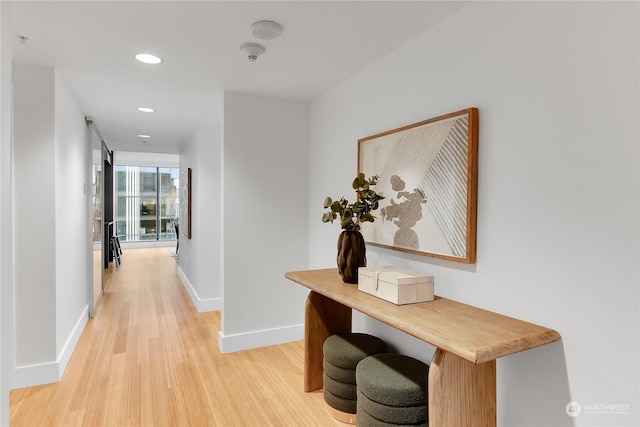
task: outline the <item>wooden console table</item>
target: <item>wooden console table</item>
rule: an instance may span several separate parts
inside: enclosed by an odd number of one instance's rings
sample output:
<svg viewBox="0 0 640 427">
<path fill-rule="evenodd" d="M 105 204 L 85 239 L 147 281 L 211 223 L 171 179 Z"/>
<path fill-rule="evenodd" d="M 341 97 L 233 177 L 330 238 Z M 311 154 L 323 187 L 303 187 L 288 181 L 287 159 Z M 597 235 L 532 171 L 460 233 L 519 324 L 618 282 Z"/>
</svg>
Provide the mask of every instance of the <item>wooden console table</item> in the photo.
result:
<svg viewBox="0 0 640 427">
<path fill-rule="evenodd" d="M 336 269 L 287 272 L 285 277 L 311 290 L 306 301 L 305 316 L 304 391 L 320 390 L 323 386 L 322 347 L 325 339 L 331 335 L 351 331 L 352 308 L 430 344 L 437 348 L 430 365 L 428 383 L 430 427 L 492 427 L 496 426 L 496 359 L 505 356 L 560 340 L 560 335 L 554 330 L 439 297 L 429 302 L 399 306 L 359 291 L 356 285 L 344 284 Z"/>
</svg>

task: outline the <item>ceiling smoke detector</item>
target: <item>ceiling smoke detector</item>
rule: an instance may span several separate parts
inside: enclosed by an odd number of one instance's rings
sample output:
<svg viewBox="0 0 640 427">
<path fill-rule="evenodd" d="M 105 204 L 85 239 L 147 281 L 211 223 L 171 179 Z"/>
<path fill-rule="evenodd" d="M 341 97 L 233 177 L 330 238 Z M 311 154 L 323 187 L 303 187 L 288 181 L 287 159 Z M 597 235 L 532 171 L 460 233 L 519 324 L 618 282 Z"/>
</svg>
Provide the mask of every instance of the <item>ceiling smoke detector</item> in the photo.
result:
<svg viewBox="0 0 640 427">
<path fill-rule="evenodd" d="M 256 38 L 264 40 L 270 40 L 279 37 L 282 31 L 282 27 L 278 24 L 272 21 L 265 20 L 256 22 L 251 25 L 252 33 Z"/>
<path fill-rule="evenodd" d="M 247 57 L 249 61 L 254 62 L 258 56 L 265 52 L 266 49 L 265 46 L 259 43 L 251 42 L 245 42 L 240 45 L 240 49 Z"/>
</svg>

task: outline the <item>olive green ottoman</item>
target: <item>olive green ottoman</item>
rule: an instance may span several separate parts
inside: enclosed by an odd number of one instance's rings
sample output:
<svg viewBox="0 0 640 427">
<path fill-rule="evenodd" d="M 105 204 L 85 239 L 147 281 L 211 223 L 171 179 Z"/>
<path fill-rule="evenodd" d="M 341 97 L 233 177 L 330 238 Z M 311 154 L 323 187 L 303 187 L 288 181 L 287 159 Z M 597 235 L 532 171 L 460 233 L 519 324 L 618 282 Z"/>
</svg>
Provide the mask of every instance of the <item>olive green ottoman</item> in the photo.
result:
<svg viewBox="0 0 640 427">
<path fill-rule="evenodd" d="M 357 426 L 362 427 L 397 426 L 428 426 L 428 407 L 427 384 L 429 367 L 425 363 L 405 355 L 387 353 L 370 356 L 364 359 L 357 365 L 356 372 L 357 394 Z"/>
<path fill-rule="evenodd" d="M 427 423 L 409 424 L 398 424 L 381 421 L 373 417 L 365 412 L 357 412 L 357 418 L 356 427 L 360 426 L 375 427 L 409 427 L 407 426 L 424 427 L 429 425 Z"/>
<path fill-rule="evenodd" d="M 357 400 L 353 399 L 348 399 L 341 397 L 335 395 L 325 388 L 323 388 L 323 393 L 324 399 L 328 406 L 331 408 L 330 413 L 342 421 L 344 419 L 355 419 L 355 415 L 357 411 Z M 345 413 L 344 415 L 336 414 L 335 411 Z"/>
<path fill-rule="evenodd" d="M 379 338 L 365 333 L 350 333 L 346 334 L 334 335 L 327 338 L 323 345 L 323 395 L 331 414 L 340 421 L 351 423 L 355 423 L 357 404 L 356 367 L 360 361 L 371 355 L 388 352 L 388 348 L 385 342 Z"/>
<path fill-rule="evenodd" d="M 347 334 L 333 335 L 327 338 L 323 345 L 323 352 L 324 360 L 339 368 L 354 370 L 360 361 L 369 356 L 388 352 L 388 348 L 385 342 L 380 338 L 364 333 L 349 333 Z"/>
<path fill-rule="evenodd" d="M 357 387 L 355 383 L 344 383 L 333 379 L 325 374 L 323 376 L 323 388 L 329 390 L 333 395 L 347 399 L 353 400 L 357 400 Z"/>
<path fill-rule="evenodd" d="M 353 369 L 346 369 L 337 367 L 332 364 L 325 359 L 323 359 L 323 370 L 324 374 L 337 381 L 350 384 L 356 384 L 355 368 Z"/>
</svg>

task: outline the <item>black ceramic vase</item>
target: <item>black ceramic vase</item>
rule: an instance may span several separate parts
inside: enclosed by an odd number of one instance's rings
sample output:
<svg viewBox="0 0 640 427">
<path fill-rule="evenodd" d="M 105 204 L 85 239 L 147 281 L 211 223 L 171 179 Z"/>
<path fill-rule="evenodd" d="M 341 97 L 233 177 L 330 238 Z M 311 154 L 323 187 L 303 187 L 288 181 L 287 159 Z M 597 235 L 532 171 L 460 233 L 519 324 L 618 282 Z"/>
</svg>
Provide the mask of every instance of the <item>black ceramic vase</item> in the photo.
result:
<svg viewBox="0 0 640 427">
<path fill-rule="evenodd" d="M 345 231 L 339 235 L 337 248 L 338 252 L 337 257 L 337 262 L 339 273 L 345 283 L 358 284 L 358 268 L 366 266 L 366 248 L 363 236 L 359 231 Z"/>
</svg>

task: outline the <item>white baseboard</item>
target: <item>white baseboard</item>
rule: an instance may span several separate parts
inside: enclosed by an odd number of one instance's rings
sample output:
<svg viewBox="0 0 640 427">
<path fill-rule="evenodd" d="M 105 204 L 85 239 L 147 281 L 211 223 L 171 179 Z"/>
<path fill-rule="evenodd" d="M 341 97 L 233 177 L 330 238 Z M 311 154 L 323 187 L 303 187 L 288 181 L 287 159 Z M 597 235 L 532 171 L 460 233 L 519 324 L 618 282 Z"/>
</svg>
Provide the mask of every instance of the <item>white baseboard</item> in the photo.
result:
<svg viewBox="0 0 640 427">
<path fill-rule="evenodd" d="M 218 342 L 219 348 L 222 353 L 228 353 L 261 347 L 280 344 L 300 340 L 304 338 L 304 324 L 291 326 L 250 332 L 225 336 L 220 330 Z"/>
<path fill-rule="evenodd" d="M 59 362 L 49 362 L 40 364 L 16 367 L 14 366 L 11 384 L 11 389 L 16 389 L 52 383 L 59 382 L 61 378 L 59 371 Z"/>
<path fill-rule="evenodd" d="M 88 321 L 88 312 L 89 308 L 87 304 L 83 310 L 72 332 L 58 356 L 56 361 L 32 365 L 14 367 L 11 382 L 11 389 L 29 387 L 51 383 L 59 382 L 63 375 L 73 352 Z"/>
<path fill-rule="evenodd" d="M 150 240 L 134 241 L 130 241 L 120 240 L 120 242 L 122 249 L 134 249 L 145 248 L 168 247 L 176 248 L 176 240 Z"/>
<path fill-rule="evenodd" d="M 82 312 L 71 334 L 67 340 L 63 348 L 58 356 L 59 372 L 60 379 L 61 378 L 76 347 L 89 318 L 88 314 L 89 310 L 89 306 L 87 305 Z"/>
<path fill-rule="evenodd" d="M 212 311 L 221 310 L 222 306 L 222 298 L 217 298 L 201 299 L 196 291 L 180 267 L 178 267 L 178 274 L 185 288 L 189 294 L 193 303 L 196 308 L 198 312 L 205 312 Z"/>
</svg>

